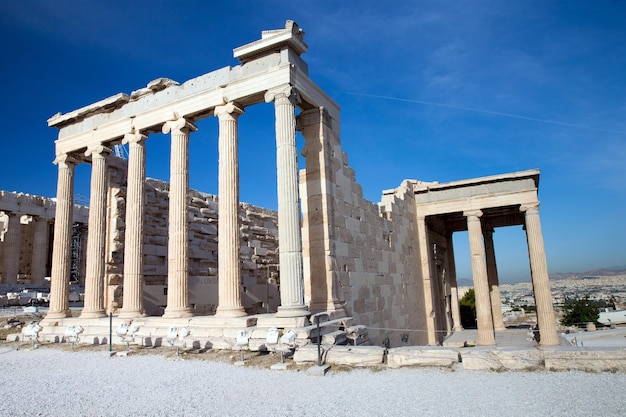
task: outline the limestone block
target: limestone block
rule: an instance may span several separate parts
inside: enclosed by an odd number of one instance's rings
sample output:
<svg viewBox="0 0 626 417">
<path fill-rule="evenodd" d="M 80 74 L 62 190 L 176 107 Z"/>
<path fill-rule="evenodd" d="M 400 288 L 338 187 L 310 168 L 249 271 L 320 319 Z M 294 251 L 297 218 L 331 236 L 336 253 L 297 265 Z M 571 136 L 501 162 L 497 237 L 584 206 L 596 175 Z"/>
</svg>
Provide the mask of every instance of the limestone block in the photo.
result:
<svg viewBox="0 0 626 417">
<path fill-rule="evenodd" d="M 587 349 L 572 347 L 559 347 L 552 349 L 544 349 L 543 355 L 545 362 L 545 369 L 550 370 L 558 371 L 573 370 L 597 372 L 608 371 L 626 371 L 626 350 L 620 349 Z"/>
<path fill-rule="evenodd" d="M 347 337 L 346 332 L 338 330 L 325 334 L 323 334 L 321 343 L 326 346 L 339 344 L 343 344 L 347 341 Z"/>
<path fill-rule="evenodd" d="M 541 351 L 536 349 L 498 348 L 482 348 L 478 347 L 474 348 L 461 350 L 461 356 L 464 369 L 470 370 L 534 370 L 539 368 L 543 368 L 543 357 Z"/>
<path fill-rule="evenodd" d="M 301 347 L 296 350 L 293 357 L 294 362 L 298 363 L 317 362 L 318 356 L 317 350 L 317 346 L 313 344 L 307 346 Z M 326 347 L 321 347 L 322 357 L 322 361 L 324 361 L 327 351 Z"/>
<path fill-rule="evenodd" d="M 167 236 L 165 235 L 159 235 L 157 236 L 147 236 L 144 241 L 144 243 L 154 244 L 155 245 L 162 246 L 166 246 L 167 244 Z"/>
<path fill-rule="evenodd" d="M 361 367 L 381 365 L 383 362 L 385 348 L 378 346 L 332 346 L 329 350 L 326 356 L 326 363 L 338 365 L 345 365 Z"/>
<path fill-rule="evenodd" d="M 267 256 L 269 252 L 268 249 L 261 247 L 256 246 L 255 248 L 254 246 L 254 253 L 256 256 L 260 256 L 262 257 Z M 254 241 L 256 242 L 250 242 L 253 243 L 258 244 L 258 242 Z"/>
<path fill-rule="evenodd" d="M 387 363 L 389 368 L 399 368 L 405 366 L 431 366 L 450 367 L 459 362 L 459 354 L 456 350 L 443 348 L 431 347 L 405 346 L 407 347 L 401 347 L 389 349 L 387 356 Z"/>
<path fill-rule="evenodd" d="M 257 265 L 255 262 L 247 261 L 244 260 L 242 263 L 242 269 L 245 270 L 253 270 L 257 269 Z"/>
<path fill-rule="evenodd" d="M 151 256 L 157 255 L 157 250 L 158 246 L 154 245 L 144 244 L 144 255 L 153 255 Z"/>
<path fill-rule="evenodd" d="M 152 255 L 148 255 L 144 256 L 144 265 L 162 265 L 164 261 L 165 260 L 161 257 Z"/>
</svg>

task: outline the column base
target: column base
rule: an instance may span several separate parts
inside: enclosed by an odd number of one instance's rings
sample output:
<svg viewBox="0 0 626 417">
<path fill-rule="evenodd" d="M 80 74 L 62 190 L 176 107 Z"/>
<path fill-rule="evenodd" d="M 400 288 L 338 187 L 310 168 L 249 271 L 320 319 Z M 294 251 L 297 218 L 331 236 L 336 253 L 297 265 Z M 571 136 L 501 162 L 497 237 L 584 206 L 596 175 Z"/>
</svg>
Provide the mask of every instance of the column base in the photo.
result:
<svg viewBox="0 0 626 417">
<path fill-rule="evenodd" d="M 482 331 L 478 330 L 478 336 L 477 345 L 480 346 L 496 346 L 495 337 L 493 333 L 485 335 L 483 333 L 481 336 L 481 332 Z"/>
<path fill-rule="evenodd" d="M 295 317 L 306 317 L 312 315 L 305 305 L 297 305 L 295 306 L 279 306 L 277 310 L 276 317 L 288 318 Z"/>
<path fill-rule="evenodd" d="M 71 310 L 67 309 L 68 310 L 60 311 L 49 311 L 46 315 L 44 319 L 60 319 L 70 317 L 72 316 Z"/>
<path fill-rule="evenodd" d="M 118 314 L 118 318 L 125 319 L 130 319 L 144 317 L 146 316 L 144 311 L 140 310 L 126 310 L 122 309 Z"/>
<path fill-rule="evenodd" d="M 164 318 L 178 318 L 193 317 L 193 313 L 191 309 L 189 308 L 170 309 L 166 308 L 163 315 L 161 316 Z"/>
<path fill-rule="evenodd" d="M 218 306 L 215 315 L 215 317 L 223 317 L 227 318 L 234 317 L 240 317 L 247 316 L 247 314 L 244 309 L 243 307 L 226 307 Z"/>
<path fill-rule="evenodd" d="M 559 338 L 557 334 L 556 329 L 548 331 L 541 332 L 541 329 L 539 329 L 540 335 L 540 339 L 539 343 L 538 343 L 540 347 L 555 346 L 561 345 L 560 344 Z"/>
<path fill-rule="evenodd" d="M 82 318 L 98 318 L 107 317 L 106 313 L 104 309 L 100 310 L 87 311 L 83 310 L 79 317 Z"/>
</svg>

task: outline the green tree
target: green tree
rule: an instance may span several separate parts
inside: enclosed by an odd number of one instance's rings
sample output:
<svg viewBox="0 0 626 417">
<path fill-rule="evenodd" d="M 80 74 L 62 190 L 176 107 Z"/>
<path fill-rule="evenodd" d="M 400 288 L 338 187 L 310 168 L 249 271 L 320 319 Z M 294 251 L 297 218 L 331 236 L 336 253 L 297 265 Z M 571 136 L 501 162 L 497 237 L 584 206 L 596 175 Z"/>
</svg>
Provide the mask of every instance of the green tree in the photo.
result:
<svg viewBox="0 0 626 417">
<path fill-rule="evenodd" d="M 461 318 L 461 323 L 464 328 L 477 328 L 476 321 L 475 292 L 473 288 L 470 288 L 463 296 L 459 301 L 460 312 Z"/>
<path fill-rule="evenodd" d="M 582 298 L 566 299 L 563 305 L 563 316 L 560 323 L 565 326 L 577 326 L 589 322 L 596 322 L 599 317 L 599 303 L 589 299 L 589 295 L 587 294 Z"/>
</svg>

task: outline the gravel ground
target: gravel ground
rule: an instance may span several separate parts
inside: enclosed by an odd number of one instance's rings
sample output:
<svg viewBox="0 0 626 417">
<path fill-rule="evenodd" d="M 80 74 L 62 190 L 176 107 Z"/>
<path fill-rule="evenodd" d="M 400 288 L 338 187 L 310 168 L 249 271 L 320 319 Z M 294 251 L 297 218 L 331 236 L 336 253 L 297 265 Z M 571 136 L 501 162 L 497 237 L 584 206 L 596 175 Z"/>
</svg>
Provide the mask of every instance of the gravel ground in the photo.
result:
<svg viewBox="0 0 626 417">
<path fill-rule="evenodd" d="M 407 368 L 396 370 L 374 370 L 360 369 L 329 372 L 325 377 L 312 376 L 303 371 L 280 371 L 249 367 L 237 367 L 227 363 L 167 357 L 157 354 L 110 358 L 104 351 L 68 351 L 52 348 L 28 349 L 0 345 L 0 416 L 9 416 L 274 416 L 330 415 L 405 416 L 614 416 L 626 416 L 626 375 L 622 373 L 536 372 L 519 372 L 501 373 L 473 371 Z"/>
</svg>

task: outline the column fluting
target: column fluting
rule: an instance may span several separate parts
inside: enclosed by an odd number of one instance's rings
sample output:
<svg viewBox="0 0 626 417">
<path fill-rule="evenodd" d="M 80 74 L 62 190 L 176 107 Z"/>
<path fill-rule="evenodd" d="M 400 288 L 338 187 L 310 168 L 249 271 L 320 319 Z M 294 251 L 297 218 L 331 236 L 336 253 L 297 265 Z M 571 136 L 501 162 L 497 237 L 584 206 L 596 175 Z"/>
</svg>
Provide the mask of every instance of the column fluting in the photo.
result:
<svg viewBox="0 0 626 417">
<path fill-rule="evenodd" d="M 119 314 L 119 318 L 136 318 L 144 315 L 143 300 L 143 290 L 144 216 L 145 194 L 145 142 L 148 136 L 138 133 L 131 133 L 124 136 L 123 143 L 129 145 L 129 151 L 126 200 L 124 259 L 123 297 L 122 308 Z"/>
<path fill-rule="evenodd" d="M 244 111 L 232 103 L 214 108 L 214 114 L 219 120 L 219 168 L 218 191 L 219 195 L 218 204 L 218 281 L 219 301 L 215 316 L 226 317 L 236 317 L 245 316 L 246 314 L 241 302 L 240 268 L 239 193 L 238 146 L 238 118 Z"/>
<path fill-rule="evenodd" d="M 167 304 L 163 317 L 174 318 L 193 316 L 189 303 L 188 260 L 189 245 L 188 236 L 188 191 L 189 185 L 188 162 L 188 147 L 190 132 L 198 130 L 195 126 L 182 117 L 175 120 L 166 122 L 163 126 L 162 130 L 164 134 L 171 133 L 170 178 L 168 238 L 168 281 Z"/>
<path fill-rule="evenodd" d="M 488 280 L 489 285 L 492 314 L 494 329 L 500 331 L 506 329 L 503 320 L 501 300 L 501 296 L 499 286 L 499 280 L 493 238 L 494 228 L 485 227 L 483 231 L 485 249 Z"/>
<path fill-rule="evenodd" d="M 451 305 L 453 325 L 453 331 L 460 331 L 464 330 L 461 321 L 458 288 L 456 273 L 456 267 L 454 253 L 454 249 L 452 233 L 449 233 L 447 237 L 447 249 L 446 254 L 448 258 L 448 270 L 451 293 Z"/>
<path fill-rule="evenodd" d="M 478 210 L 463 212 L 467 218 L 469 241 L 476 305 L 476 309 L 478 332 L 478 345 L 495 345 L 495 339 L 491 309 L 485 253 L 480 217 L 482 216 L 482 211 Z"/>
<path fill-rule="evenodd" d="M 266 102 L 275 102 L 275 116 L 277 159 L 278 217 L 279 242 L 280 288 L 281 306 L 278 307 L 277 316 L 282 317 L 302 317 L 310 314 L 304 302 L 303 266 L 298 178 L 298 163 L 297 159 L 295 106 L 293 102 L 299 99 L 296 91 L 290 85 L 285 87 L 267 92 L 265 96 Z"/>
<path fill-rule="evenodd" d="M 75 167 L 78 161 L 68 154 L 58 155 L 55 161 L 58 167 L 58 176 L 53 247 L 49 310 L 45 320 L 68 317 L 72 314 L 69 308 L 69 286 L 71 262 L 71 248 L 73 217 L 74 177 Z"/>
<path fill-rule="evenodd" d="M 88 223 L 89 230 L 87 244 L 85 290 L 84 307 L 81 313 L 81 317 L 88 318 L 101 317 L 105 316 L 104 298 L 105 259 L 106 237 L 107 178 L 107 159 L 111 152 L 110 148 L 100 145 L 86 149 L 85 156 L 92 158 L 92 163 L 90 197 L 90 203 Z"/>
<path fill-rule="evenodd" d="M 543 346 L 552 346 L 559 345 L 558 335 L 556 329 L 556 320 L 552 300 L 547 263 L 542 234 L 539 212 L 539 202 L 534 204 L 522 205 L 520 210 L 525 213 L 525 226 L 526 230 L 532 281 L 540 336 L 539 344 Z"/>
</svg>

